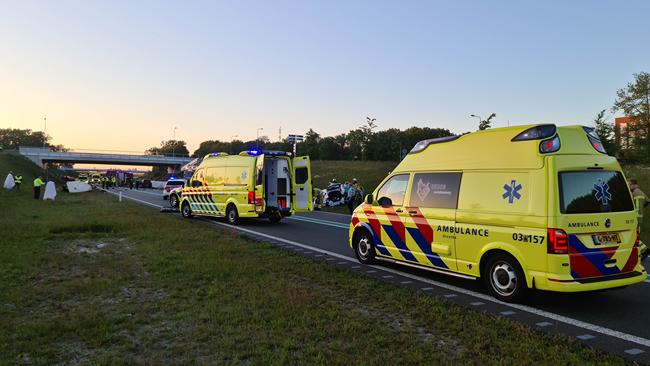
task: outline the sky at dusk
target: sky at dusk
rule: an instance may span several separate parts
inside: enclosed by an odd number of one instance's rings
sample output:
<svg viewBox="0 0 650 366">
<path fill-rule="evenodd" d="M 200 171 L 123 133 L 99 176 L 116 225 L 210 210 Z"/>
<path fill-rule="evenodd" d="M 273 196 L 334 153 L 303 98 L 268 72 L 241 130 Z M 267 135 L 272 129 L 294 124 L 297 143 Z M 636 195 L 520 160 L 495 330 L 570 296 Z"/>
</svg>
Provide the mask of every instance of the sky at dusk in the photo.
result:
<svg viewBox="0 0 650 366">
<path fill-rule="evenodd" d="M 317 1 L 8 1 L 0 0 L 0 127 L 43 129 L 43 118 L 47 116 L 47 131 L 57 143 L 73 148 L 142 151 L 172 137 L 174 125 L 177 138 L 187 141 L 191 152 L 206 139 L 254 139 L 258 128 L 275 141 L 281 124 L 283 133 L 305 133 L 310 127 L 325 136 L 343 133 L 364 123 L 366 115 L 376 118 L 380 129 L 419 126 L 442 127 L 458 133 L 476 129 L 477 121 L 468 115 L 497 113 L 494 126 L 530 123 L 588 124 L 599 110 L 612 106 L 616 90 L 625 86 L 638 71 L 650 71 L 650 2 L 646 1 Z"/>
</svg>

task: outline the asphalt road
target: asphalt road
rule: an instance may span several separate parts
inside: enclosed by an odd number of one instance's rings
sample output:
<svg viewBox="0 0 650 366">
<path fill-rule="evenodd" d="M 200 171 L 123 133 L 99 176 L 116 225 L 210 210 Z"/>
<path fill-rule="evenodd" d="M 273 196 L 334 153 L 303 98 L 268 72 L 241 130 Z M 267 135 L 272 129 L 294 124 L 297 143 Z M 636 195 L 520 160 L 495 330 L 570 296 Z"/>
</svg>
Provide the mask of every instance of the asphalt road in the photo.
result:
<svg viewBox="0 0 650 366">
<path fill-rule="evenodd" d="M 575 323 L 588 331 L 593 324 L 607 329 L 599 333 L 612 333 L 616 339 L 634 338 L 637 346 L 642 345 L 633 351 L 622 349 L 627 357 L 634 356 L 637 361 L 650 362 L 650 279 L 644 283 L 618 290 L 572 294 L 567 294 L 538 291 L 533 292 L 527 305 L 528 313 L 535 314 L 538 310 L 541 315 L 562 319 L 570 318 L 566 323 Z M 261 219 L 243 220 L 238 227 L 248 232 L 259 233 L 267 238 L 279 238 L 287 242 L 293 242 L 339 255 L 342 258 L 354 258 L 354 254 L 348 246 L 348 234 L 349 216 L 340 214 L 316 211 L 287 218 L 277 225 Z M 466 295 L 477 296 L 485 299 L 487 294 L 480 281 L 465 280 L 421 270 L 400 266 L 386 264 L 381 266 L 398 274 L 411 278 L 426 279 L 443 288 L 455 287 L 468 291 L 462 291 Z M 136 202 L 153 206 L 169 207 L 168 201 L 163 201 L 160 191 L 150 190 L 131 191 L 122 189 L 123 198 L 132 198 Z M 611 346 L 611 342 L 604 341 L 594 347 L 606 349 Z M 500 311 L 503 316 L 512 312 Z M 650 260 L 645 261 L 646 266 L 650 266 Z M 585 342 L 590 338 L 584 339 L 577 337 Z"/>
</svg>

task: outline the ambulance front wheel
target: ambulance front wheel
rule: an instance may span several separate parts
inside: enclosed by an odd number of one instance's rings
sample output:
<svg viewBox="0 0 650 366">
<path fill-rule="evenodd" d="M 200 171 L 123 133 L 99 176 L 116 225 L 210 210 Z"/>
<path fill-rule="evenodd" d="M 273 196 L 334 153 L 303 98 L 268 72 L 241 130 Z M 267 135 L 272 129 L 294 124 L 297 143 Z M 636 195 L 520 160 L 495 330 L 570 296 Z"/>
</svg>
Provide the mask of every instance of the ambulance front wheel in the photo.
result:
<svg viewBox="0 0 650 366">
<path fill-rule="evenodd" d="M 226 213 L 226 219 L 227 223 L 231 225 L 235 225 L 239 222 L 239 218 L 236 206 L 234 204 L 230 204 L 227 206 Z"/>
<path fill-rule="evenodd" d="M 192 216 L 192 212 L 189 203 L 186 201 L 185 200 L 182 204 L 181 211 L 182 216 L 186 218 L 191 218 Z"/>
<path fill-rule="evenodd" d="M 516 259 L 510 255 L 505 253 L 498 253 L 489 257 L 482 273 L 486 286 L 492 295 L 499 300 L 507 302 L 521 302 L 527 294 L 528 290 L 524 273 Z"/>
<path fill-rule="evenodd" d="M 373 264 L 376 260 L 376 253 L 372 237 L 368 231 L 364 229 L 360 229 L 354 234 L 353 245 L 354 250 L 356 256 L 359 261 L 364 264 Z"/>
</svg>

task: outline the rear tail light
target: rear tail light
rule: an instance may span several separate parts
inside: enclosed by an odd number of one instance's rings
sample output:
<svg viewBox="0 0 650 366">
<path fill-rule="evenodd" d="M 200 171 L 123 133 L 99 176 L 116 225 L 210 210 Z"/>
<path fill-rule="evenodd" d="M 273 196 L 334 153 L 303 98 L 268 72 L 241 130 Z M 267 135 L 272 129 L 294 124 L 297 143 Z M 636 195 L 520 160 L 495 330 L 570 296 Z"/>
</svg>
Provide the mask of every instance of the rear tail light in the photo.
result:
<svg viewBox="0 0 650 366">
<path fill-rule="evenodd" d="M 547 248 L 547 252 L 550 254 L 568 254 L 568 236 L 565 231 L 561 229 L 557 229 L 549 228 L 547 232 L 548 233 Z"/>
<path fill-rule="evenodd" d="M 559 136 L 558 136 L 553 137 L 553 138 L 541 141 L 539 147 L 539 151 L 542 153 L 550 153 L 558 151 L 560 148 L 560 140 Z"/>
<path fill-rule="evenodd" d="M 248 194 L 248 202 L 249 204 L 253 204 L 257 206 L 262 206 L 262 198 L 256 198 L 255 192 L 253 191 L 249 191 Z"/>
<path fill-rule="evenodd" d="M 593 148 L 597 151 L 604 154 L 608 154 L 607 153 L 600 139 L 596 139 L 590 136 L 589 135 L 589 140 Z"/>
<path fill-rule="evenodd" d="M 636 231 L 636 236 L 634 246 L 636 247 L 640 247 L 641 245 L 640 238 L 640 234 L 639 227 L 637 224 Z"/>
</svg>

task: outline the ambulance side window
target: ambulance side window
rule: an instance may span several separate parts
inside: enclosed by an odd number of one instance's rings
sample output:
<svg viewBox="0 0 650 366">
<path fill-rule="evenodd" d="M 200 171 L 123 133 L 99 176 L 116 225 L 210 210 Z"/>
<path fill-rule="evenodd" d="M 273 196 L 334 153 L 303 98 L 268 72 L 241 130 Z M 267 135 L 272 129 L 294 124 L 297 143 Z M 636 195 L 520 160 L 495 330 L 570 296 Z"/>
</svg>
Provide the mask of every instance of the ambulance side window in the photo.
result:
<svg viewBox="0 0 650 366">
<path fill-rule="evenodd" d="M 384 198 L 390 199 L 393 206 L 402 206 L 403 204 L 409 178 L 409 174 L 400 174 L 392 177 L 381 187 L 377 194 L 377 197 L 380 202 Z"/>
<path fill-rule="evenodd" d="M 459 190 L 461 177 L 461 173 L 416 173 L 414 177 L 411 188 L 410 205 L 414 207 L 456 209 L 457 207 Z"/>
<path fill-rule="evenodd" d="M 192 187 L 200 187 L 202 186 L 202 182 L 204 179 L 204 173 L 203 169 L 199 169 L 194 175 L 192 179 Z"/>
</svg>

